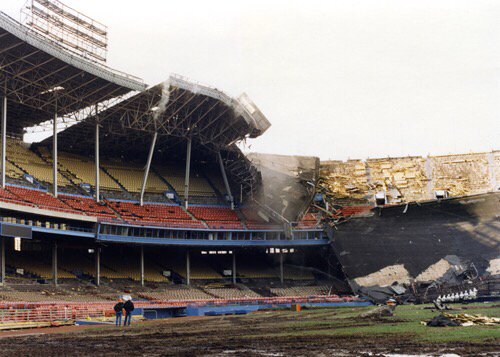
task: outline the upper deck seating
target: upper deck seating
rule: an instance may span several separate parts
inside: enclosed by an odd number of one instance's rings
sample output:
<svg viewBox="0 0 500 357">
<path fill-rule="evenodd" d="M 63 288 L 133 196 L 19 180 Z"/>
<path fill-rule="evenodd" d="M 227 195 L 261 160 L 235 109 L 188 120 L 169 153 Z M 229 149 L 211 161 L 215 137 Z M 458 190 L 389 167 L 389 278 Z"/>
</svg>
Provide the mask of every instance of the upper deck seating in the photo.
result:
<svg viewBox="0 0 500 357">
<path fill-rule="evenodd" d="M 210 228 L 219 229 L 245 229 L 234 211 L 229 208 L 223 207 L 211 207 L 195 206 L 191 206 L 189 210 L 197 219 L 201 219 L 205 221 Z"/>
<path fill-rule="evenodd" d="M 28 148 L 26 144 L 19 140 L 7 138 L 7 144 L 6 153 L 7 159 L 13 162 L 23 169 L 26 172 L 34 177 L 37 181 L 50 184 L 53 182 L 53 169 L 51 164 L 49 164 Z M 58 171 L 58 185 L 65 186 L 71 185 L 70 181 L 63 176 Z M 20 174 L 14 171 L 13 179 Z"/>
<path fill-rule="evenodd" d="M 214 198 L 218 196 L 210 184 L 202 174 L 200 174 L 196 168 L 192 168 L 190 173 L 189 188 L 189 196 L 193 197 L 210 197 Z M 175 165 L 163 166 L 155 166 L 155 170 L 164 178 L 166 179 L 178 194 L 182 195 L 184 191 L 185 177 L 185 169 Z"/>
<path fill-rule="evenodd" d="M 144 169 L 133 163 L 125 163 L 108 163 L 103 165 L 112 177 L 113 176 L 128 192 L 137 193 L 141 192 L 142 184 L 143 183 Z M 162 193 L 170 189 L 168 187 L 154 171 L 150 170 L 146 184 L 145 192 L 154 193 Z"/>
<path fill-rule="evenodd" d="M 95 187 L 95 162 L 82 156 L 61 152 L 59 155 L 59 164 L 62 169 L 71 173 L 74 178 L 75 183 L 80 184 L 85 183 Z M 106 190 L 121 191 L 120 186 L 108 175 L 100 168 L 100 188 Z"/>
</svg>

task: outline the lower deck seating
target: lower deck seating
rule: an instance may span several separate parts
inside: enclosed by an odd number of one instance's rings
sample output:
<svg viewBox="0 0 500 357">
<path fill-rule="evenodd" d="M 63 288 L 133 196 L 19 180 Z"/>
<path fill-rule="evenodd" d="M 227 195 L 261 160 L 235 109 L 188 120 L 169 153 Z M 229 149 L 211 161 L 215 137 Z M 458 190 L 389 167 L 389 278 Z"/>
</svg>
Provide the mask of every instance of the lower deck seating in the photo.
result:
<svg viewBox="0 0 500 357">
<path fill-rule="evenodd" d="M 279 272 L 275 269 L 264 263 L 256 264 L 255 262 L 244 260 L 245 261 L 238 262 L 236 271 L 238 276 L 243 278 L 256 279 L 279 279 Z"/>
<path fill-rule="evenodd" d="M 73 209 L 89 215 L 104 218 L 108 218 L 117 219 L 117 217 L 113 210 L 108 207 L 105 202 L 97 203 L 94 198 L 80 196 L 58 195 L 59 199 L 68 206 Z"/>
<path fill-rule="evenodd" d="M 28 202 L 27 202 L 18 196 L 7 190 L 3 188 L 0 188 L 0 200 L 13 203 L 20 204 L 28 204 Z"/>
<path fill-rule="evenodd" d="M 101 265 L 107 269 L 101 271 L 102 277 L 110 279 L 130 279 L 137 282 L 141 280 L 140 265 L 140 258 L 139 254 L 128 254 L 118 251 L 114 252 L 109 252 L 106 254 L 101 256 Z M 145 259 L 144 264 L 144 275 L 145 281 L 156 282 L 168 282 L 167 278 L 162 275 L 163 269 L 150 259 Z"/>
<path fill-rule="evenodd" d="M 284 279 L 287 280 L 314 280 L 314 276 L 311 271 L 292 266 L 289 266 L 285 265 L 283 271 Z"/>
<path fill-rule="evenodd" d="M 193 220 L 180 206 L 156 204 L 145 204 L 141 206 L 137 203 L 121 201 L 108 201 L 108 204 L 116 211 L 117 211 L 124 220 L 130 222 L 138 222 L 144 224 L 149 224 L 162 223 L 174 227 L 204 228 L 201 222 Z"/>
<path fill-rule="evenodd" d="M 242 208 L 240 211 L 245 218 L 245 223 L 248 229 L 262 230 L 278 230 L 282 229 L 282 226 L 271 221 L 268 222 L 257 213 L 258 209 L 256 206 L 252 208 Z"/>
<path fill-rule="evenodd" d="M 237 215 L 234 210 L 226 207 L 217 207 L 195 206 L 190 206 L 189 211 L 198 219 L 204 220 L 210 228 L 219 229 L 244 229 L 244 228 Z"/>
<path fill-rule="evenodd" d="M 50 263 L 36 257 L 35 254 L 36 253 L 30 254 L 22 252 L 9 252 L 8 256 L 7 254 L 6 264 L 16 270 L 18 269 L 22 269 L 24 273 L 23 275 L 30 275 L 39 277 L 45 279 L 52 279 L 52 267 Z M 58 278 L 74 279 L 76 276 L 65 270 L 60 266 L 58 266 Z"/>
<path fill-rule="evenodd" d="M 281 288 L 271 288 L 270 291 L 274 295 L 282 297 L 289 296 L 303 296 L 301 297 L 324 295 L 329 295 L 331 290 L 331 286 L 321 285 L 323 286 L 304 286 Z"/>
<path fill-rule="evenodd" d="M 217 298 L 228 299 L 237 299 L 254 298 L 258 298 L 262 296 L 249 289 L 227 288 L 205 288 L 204 290 L 211 295 Z"/>
<path fill-rule="evenodd" d="M 301 220 L 297 223 L 297 228 L 301 229 L 314 228 L 318 226 L 318 218 L 315 214 L 311 213 L 306 213 Z"/>
<path fill-rule="evenodd" d="M 41 208 L 55 210 L 79 213 L 73 209 L 65 203 L 58 199 L 53 196 L 47 192 L 39 190 L 33 189 L 22 188 L 14 186 L 7 186 L 7 190 L 9 191 L 21 200 L 35 205 Z"/>
<path fill-rule="evenodd" d="M 165 301 L 181 301 L 198 300 L 202 300 L 213 299 L 212 296 L 198 289 L 184 286 L 168 288 L 160 292 L 146 292 L 138 294 L 143 298 L 150 300 Z"/>
</svg>

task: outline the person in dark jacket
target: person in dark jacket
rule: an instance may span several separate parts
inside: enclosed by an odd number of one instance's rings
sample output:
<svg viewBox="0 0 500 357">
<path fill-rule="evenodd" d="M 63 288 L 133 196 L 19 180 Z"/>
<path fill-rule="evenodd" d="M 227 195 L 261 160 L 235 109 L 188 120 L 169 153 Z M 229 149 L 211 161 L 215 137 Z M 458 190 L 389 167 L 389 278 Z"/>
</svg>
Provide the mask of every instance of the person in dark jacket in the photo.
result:
<svg viewBox="0 0 500 357">
<path fill-rule="evenodd" d="M 127 300 L 124 304 L 125 315 L 124 326 L 130 326 L 131 320 L 131 316 L 132 312 L 134 309 L 134 305 L 132 301 L 131 300 Z"/>
<path fill-rule="evenodd" d="M 121 324 L 123 312 L 124 304 L 122 299 L 120 298 L 118 302 L 114 307 L 114 309 L 116 316 L 116 326 L 120 326 Z"/>
</svg>

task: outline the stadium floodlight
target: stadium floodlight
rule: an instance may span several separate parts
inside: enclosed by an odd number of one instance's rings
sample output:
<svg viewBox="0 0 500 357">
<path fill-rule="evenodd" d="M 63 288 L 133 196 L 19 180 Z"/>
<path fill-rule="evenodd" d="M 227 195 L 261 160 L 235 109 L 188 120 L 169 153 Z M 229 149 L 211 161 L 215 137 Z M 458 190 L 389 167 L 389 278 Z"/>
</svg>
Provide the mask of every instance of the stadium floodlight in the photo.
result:
<svg viewBox="0 0 500 357">
<path fill-rule="evenodd" d="M 41 92 L 39 93 L 43 95 L 44 94 L 52 93 L 56 92 L 63 91 L 65 88 L 61 86 L 56 86 L 54 87 L 49 89 Z"/>
</svg>

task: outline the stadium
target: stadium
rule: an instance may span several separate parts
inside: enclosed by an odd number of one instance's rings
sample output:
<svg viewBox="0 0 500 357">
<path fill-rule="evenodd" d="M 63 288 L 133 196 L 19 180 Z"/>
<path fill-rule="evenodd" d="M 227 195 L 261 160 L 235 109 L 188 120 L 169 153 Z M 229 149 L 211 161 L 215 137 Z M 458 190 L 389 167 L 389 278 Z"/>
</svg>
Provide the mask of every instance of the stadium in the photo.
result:
<svg viewBox="0 0 500 357">
<path fill-rule="evenodd" d="M 499 285 L 498 232 L 500 151 L 458 155 L 319 162 L 315 157 L 243 153 L 240 143 L 264 135 L 272 124 L 248 95 L 231 96 L 222 90 L 173 73 L 161 83 L 150 85 L 137 77 L 106 66 L 108 27 L 56 0 L 32 0 L 23 8 L 20 22 L 0 11 L 1 182 L 0 195 L 0 308 L 2 324 L 23 323 L 32 328 L 110 319 L 118 297 L 131 297 L 136 305 L 135 314 L 145 319 L 241 315 L 260 310 L 345 307 L 362 307 L 388 301 L 402 303 L 427 302 L 461 294 L 457 301 L 498 299 Z M 29 144 L 22 139 L 28 132 L 42 135 L 44 139 Z"/>
<path fill-rule="evenodd" d="M 1 299 L 7 301 L 105 301 L 129 290 L 146 301 L 243 299 L 252 298 L 324 295 L 335 296 L 346 287 L 327 273 L 328 240 L 316 215 L 303 208 L 314 192 L 305 190 L 296 200 L 299 204 L 286 210 L 287 218 L 262 201 L 258 202 L 262 184 L 261 173 L 238 148 L 238 141 L 263 135 L 271 124 L 247 95 L 232 97 L 219 90 L 173 74 L 164 83 L 148 86 L 136 77 L 113 70 L 53 41 L 47 36 L 2 14 L 1 18 L 2 146 L 2 180 L 1 197 L 2 225 L 2 283 Z M 26 127 L 49 128 L 52 135 L 40 142 L 29 145 L 21 141 Z M 36 2 L 32 7 L 33 24 L 44 2 Z M 104 31 L 81 17 L 82 26 L 95 27 L 95 32 Z M 88 286 L 99 287 L 85 294 Z M 310 171 L 316 176 L 315 161 Z"/>
</svg>

